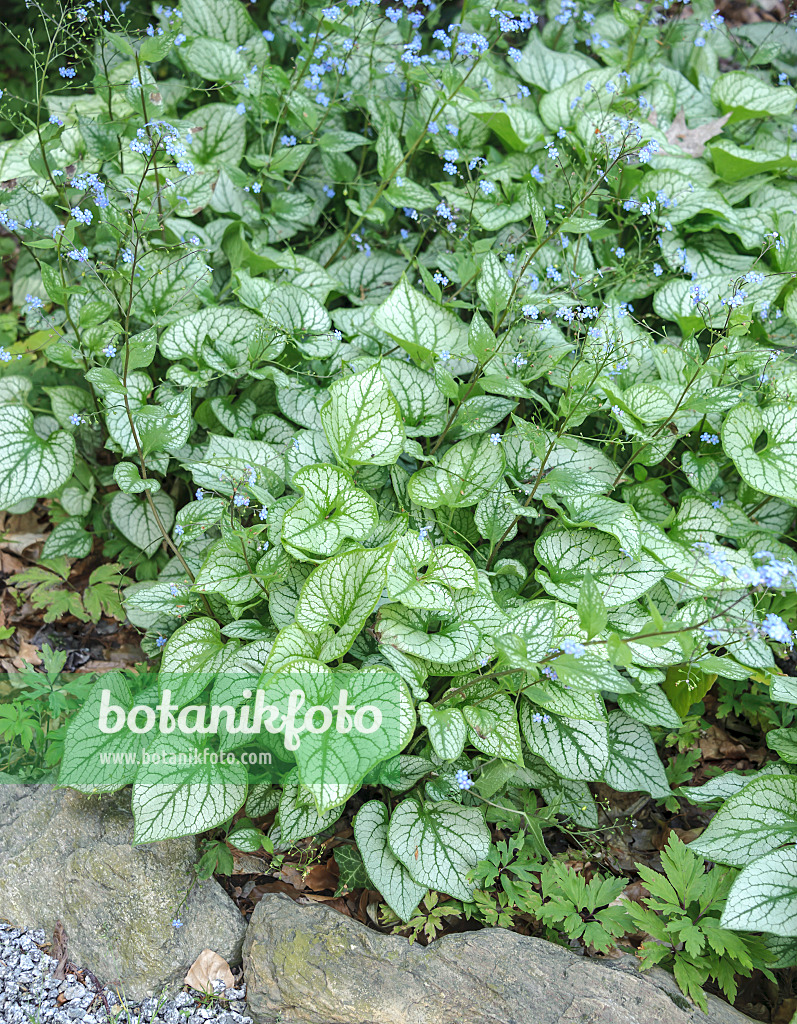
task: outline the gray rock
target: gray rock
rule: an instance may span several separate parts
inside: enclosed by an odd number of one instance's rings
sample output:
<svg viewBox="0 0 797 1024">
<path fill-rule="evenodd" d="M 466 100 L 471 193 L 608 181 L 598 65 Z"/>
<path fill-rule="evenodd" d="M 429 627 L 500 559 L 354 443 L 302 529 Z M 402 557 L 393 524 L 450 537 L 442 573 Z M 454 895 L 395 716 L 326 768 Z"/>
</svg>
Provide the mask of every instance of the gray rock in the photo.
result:
<svg viewBox="0 0 797 1024">
<path fill-rule="evenodd" d="M 132 846 L 133 823 L 128 792 L 95 798 L 46 786 L 0 785 L 0 917 L 18 928 L 44 928 L 49 936 L 60 918 L 67 933 L 69 960 L 88 966 L 103 983 L 119 987 L 131 1001 L 179 988 L 191 964 L 203 949 L 212 948 L 232 964 L 238 962 L 246 926 L 243 917 L 215 879 L 196 884 L 183 904 L 191 882 L 191 868 L 196 859 L 196 841 L 189 838 Z M 176 930 L 171 923 L 178 909 L 184 926 Z"/>
<path fill-rule="evenodd" d="M 639 973 L 633 957 L 603 961 L 582 957 L 554 944 L 499 928 L 450 935 L 426 947 L 376 932 L 320 904 L 300 905 L 284 895 L 264 896 L 253 913 L 243 949 L 248 1009 L 257 1024 L 448 1024 L 672 1024 L 749 1024 L 749 1019 L 715 997 L 708 996 L 709 1012 L 705 1015 L 684 997 L 670 975 L 660 969 Z"/>
</svg>

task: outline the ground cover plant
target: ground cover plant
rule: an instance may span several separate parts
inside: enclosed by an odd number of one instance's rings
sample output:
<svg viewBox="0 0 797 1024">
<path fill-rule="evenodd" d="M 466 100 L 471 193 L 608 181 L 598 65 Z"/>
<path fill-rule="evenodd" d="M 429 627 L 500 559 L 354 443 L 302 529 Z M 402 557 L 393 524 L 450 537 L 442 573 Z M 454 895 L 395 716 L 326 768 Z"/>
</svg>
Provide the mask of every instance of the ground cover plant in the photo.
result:
<svg viewBox="0 0 797 1024">
<path fill-rule="evenodd" d="M 338 860 L 342 878 L 380 893 L 384 920 L 428 938 L 446 915 L 509 927 L 528 920 L 602 951 L 635 934 L 654 936 L 642 964 L 665 960 L 696 1001 L 708 977 L 733 999 L 737 975 L 796 962 L 797 685 L 789 674 L 797 584 L 791 533 L 797 501 L 797 373 L 792 354 L 797 307 L 797 145 L 794 26 L 770 22 L 729 29 L 707 4 L 381 4 L 352 0 L 336 5 L 187 0 L 179 7 L 41 6 L 35 36 L 21 37 L 34 75 L 33 99 L 3 96 L 16 130 L 0 146 L 1 222 L 14 306 L 2 316 L 0 505 L 14 515 L 45 506 L 53 526 L 38 563 L 8 580 L 50 620 L 125 616 L 140 632 L 149 672 L 111 674 L 61 693 L 52 656 L 41 694 L 28 676 L 0 722 L 7 777 L 37 779 L 59 762 L 58 783 L 95 794 L 131 785 L 138 842 L 210 832 L 200 872 L 231 868 L 231 849 L 285 853 L 351 819 L 353 832 Z M 686 850 L 672 839 L 641 903 L 616 905 L 625 883 L 552 860 L 542 828 L 556 826 L 586 849 L 600 826 L 596 792 L 635 793 L 663 808 L 720 808 Z M 302 705 L 331 707 L 343 687 L 354 705 L 379 706 L 387 732 L 306 730 L 292 749 L 284 732 L 197 731 L 206 708 L 243 709 L 256 691 L 284 715 L 298 687 Z M 691 756 L 709 701 L 766 734 L 767 760 L 757 773 L 729 772 L 696 787 Z M 152 722 L 165 701 L 195 727 L 157 737 L 173 759 L 146 762 L 146 729 L 100 730 L 101 717 Z M 84 590 L 69 581 L 76 560 L 101 556 Z M 259 775 L 243 765 L 265 749 L 273 763 Z"/>
</svg>

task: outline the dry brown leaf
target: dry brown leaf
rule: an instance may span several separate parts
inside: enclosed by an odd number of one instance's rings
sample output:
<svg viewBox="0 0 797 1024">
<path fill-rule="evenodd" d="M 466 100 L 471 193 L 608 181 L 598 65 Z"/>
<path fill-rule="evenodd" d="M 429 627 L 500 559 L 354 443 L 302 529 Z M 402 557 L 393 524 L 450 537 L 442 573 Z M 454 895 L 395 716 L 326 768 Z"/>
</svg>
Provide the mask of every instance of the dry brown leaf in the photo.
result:
<svg viewBox="0 0 797 1024">
<path fill-rule="evenodd" d="M 707 732 L 705 737 L 700 739 L 699 746 L 704 759 L 713 760 L 719 760 L 727 758 L 737 758 L 746 756 L 746 748 L 732 739 L 725 730 L 716 725 L 712 725 Z"/>
<path fill-rule="evenodd" d="M 2 545 L 4 550 L 17 555 L 23 554 L 26 550 L 34 545 L 44 542 L 48 535 L 40 532 L 25 532 L 21 533 L 7 533 L 3 539 Z"/>
<path fill-rule="evenodd" d="M 306 886 L 314 892 L 330 889 L 336 890 L 338 883 L 338 876 L 327 865 L 317 864 L 312 866 L 307 873 L 304 879 Z M 334 861 L 328 862 L 334 867 L 336 866 Z"/>
<path fill-rule="evenodd" d="M 185 984 L 197 991 L 213 994 L 214 990 L 213 982 L 221 980 L 226 988 L 234 988 L 234 978 L 226 960 L 217 953 L 209 949 L 204 949 L 192 965 L 185 978 Z"/>
<path fill-rule="evenodd" d="M 665 133 L 667 142 L 678 147 L 683 152 L 688 155 L 698 157 L 703 156 L 706 142 L 721 133 L 723 127 L 730 117 L 729 113 L 691 129 L 686 126 L 684 109 L 681 108 Z"/>
<path fill-rule="evenodd" d="M 247 898 L 255 905 L 264 895 L 278 893 L 287 895 L 295 901 L 301 900 L 301 896 L 298 890 L 286 882 L 276 881 L 256 884 L 247 894 Z"/>
<path fill-rule="evenodd" d="M 302 874 L 294 865 L 287 863 L 281 867 L 279 874 L 279 878 L 284 882 L 289 884 L 299 891 L 304 891 L 307 887 L 306 883 Z"/>
</svg>

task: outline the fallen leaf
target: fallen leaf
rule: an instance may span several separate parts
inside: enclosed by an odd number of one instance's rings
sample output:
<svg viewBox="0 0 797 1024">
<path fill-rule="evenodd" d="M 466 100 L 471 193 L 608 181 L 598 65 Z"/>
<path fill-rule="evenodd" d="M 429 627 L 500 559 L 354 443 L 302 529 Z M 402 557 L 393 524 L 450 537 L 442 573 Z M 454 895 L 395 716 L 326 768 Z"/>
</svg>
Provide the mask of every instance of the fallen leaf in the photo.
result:
<svg viewBox="0 0 797 1024">
<path fill-rule="evenodd" d="M 305 893 L 302 898 L 314 902 L 322 902 L 333 909 L 345 916 L 352 916 L 344 898 L 338 897 L 328 896 L 311 893 Z"/>
<path fill-rule="evenodd" d="M 289 884 L 299 891 L 304 891 L 307 887 L 306 883 L 302 874 L 293 864 L 284 864 L 279 871 L 279 878 L 284 882 Z"/>
<path fill-rule="evenodd" d="M 59 919 L 54 927 L 53 941 L 51 955 L 57 962 L 52 977 L 58 980 L 64 980 L 66 975 L 65 969 L 68 961 L 67 942 L 67 936 L 61 921 Z"/>
<path fill-rule="evenodd" d="M 4 536 L 2 543 L 4 550 L 14 554 L 19 555 L 32 546 L 44 542 L 48 535 L 40 532 L 24 532 L 22 533 L 9 533 Z"/>
<path fill-rule="evenodd" d="M 730 117 L 730 112 L 694 128 L 687 128 L 683 107 L 677 114 L 665 133 L 667 142 L 678 147 L 683 152 L 688 155 L 698 157 L 703 156 L 706 142 L 721 133 L 723 127 Z"/>
<path fill-rule="evenodd" d="M 312 866 L 305 876 L 304 880 L 307 887 L 314 892 L 330 889 L 334 891 L 337 887 L 338 881 L 338 875 L 331 870 L 327 865 L 317 864 Z M 330 861 L 330 862 L 334 867 L 334 861 Z"/>
<path fill-rule="evenodd" d="M 296 902 L 301 898 L 299 891 L 293 886 L 285 882 L 279 881 L 274 881 L 256 884 L 248 893 L 247 898 L 255 905 L 264 895 L 278 893 L 287 895 Z"/>
<path fill-rule="evenodd" d="M 711 760 L 720 760 L 726 758 L 736 758 L 746 756 L 746 748 L 731 738 L 725 730 L 716 725 L 712 725 L 707 732 L 705 737 L 700 739 L 699 745 L 703 758 Z"/>
<path fill-rule="evenodd" d="M 225 988 L 234 988 L 235 984 L 233 975 L 226 960 L 217 953 L 209 949 L 204 949 L 192 965 L 185 978 L 185 984 L 197 991 L 214 994 L 214 981 L 222 981 Z"/>
</svg>

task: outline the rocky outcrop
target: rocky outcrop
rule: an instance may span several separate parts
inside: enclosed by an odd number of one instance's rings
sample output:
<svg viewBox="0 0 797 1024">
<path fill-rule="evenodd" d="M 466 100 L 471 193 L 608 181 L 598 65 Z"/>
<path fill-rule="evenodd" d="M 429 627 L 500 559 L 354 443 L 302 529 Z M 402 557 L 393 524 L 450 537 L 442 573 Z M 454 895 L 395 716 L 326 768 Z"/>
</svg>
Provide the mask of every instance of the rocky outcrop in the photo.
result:
<svg viewBox="0 0 797 1024">
<path fill-rule="evenodd" d="M 194 837 L 133 846 L 133 826 L 129 793 L 90 798 L 71 790 L 58 790 L 48 786 L 0 785 L 0 917 L 18 927 L 43 928 L 51 935 L 58 919 L 65 927 L 69 960 L 91 969 L 101 982 L 121 988 L 131 1001 L 179 988 L 190 966 L 204 948 L 211 948 L 231 963 L 239 962 L 246 925 L 238 909 L 213 878 L 191 887 L 192 867 L 197 858 Z"/>
<path fill-rule="evenodd" d="M 243 948 L 249 1011 L 257 1024 L 434 1024 L 750 1024 L 749 1019 L 710 995 L 707 1015 L 684 998 L 671 976 L 659 969 L 640 974 L 632 957 L 607 962 L 578 956 L 554 944 L 498 928 L 450 935 L 425 947 L 409 944 L 405 938 L 381 934 L 316 902 L 303 906 L 282 895 L 267 895 L 256 905 Z"/>
</svg>

